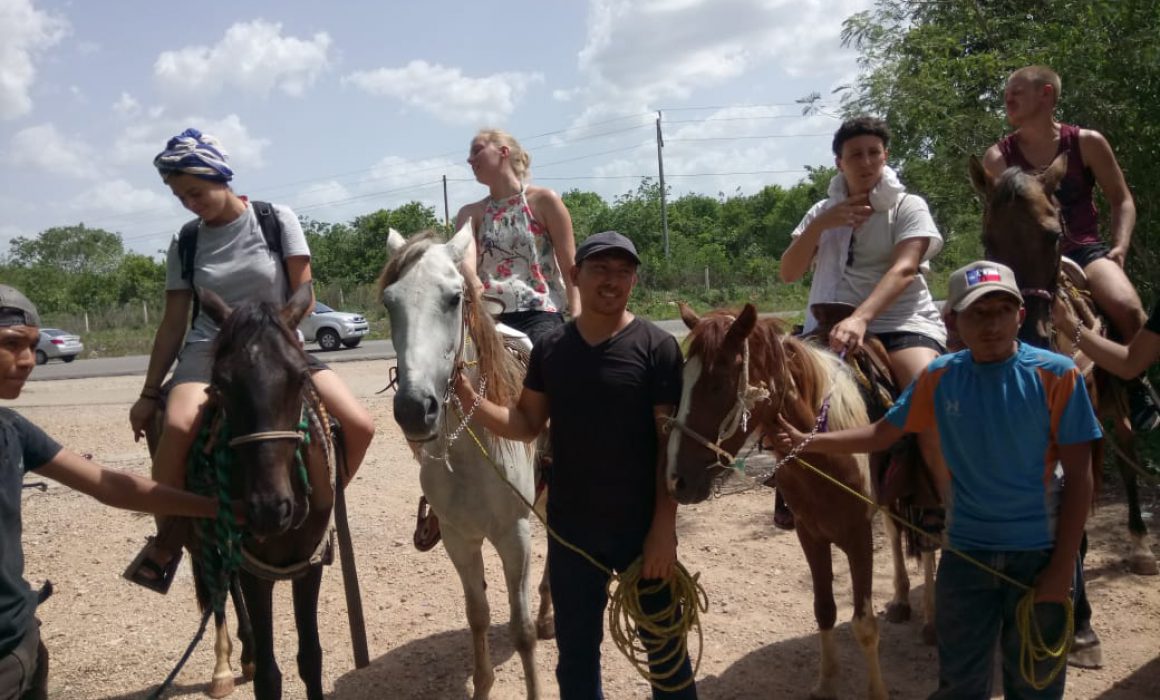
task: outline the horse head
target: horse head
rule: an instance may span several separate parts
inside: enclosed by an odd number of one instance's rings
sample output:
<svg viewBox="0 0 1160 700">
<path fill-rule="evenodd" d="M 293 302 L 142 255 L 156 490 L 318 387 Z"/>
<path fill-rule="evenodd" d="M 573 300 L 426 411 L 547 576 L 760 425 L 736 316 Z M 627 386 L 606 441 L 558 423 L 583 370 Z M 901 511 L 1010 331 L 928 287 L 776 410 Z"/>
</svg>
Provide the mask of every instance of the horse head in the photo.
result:
<svg viewBox="0 0 1160 700">
<path fill-rule="evenodd" d="M 469 293 L 459 267 L 472 242 L 473 233 L 469 222 L 463 226 L 449 242 L 440 245 L 431 233 L 406 240 L 392 229 L 387 240 L 391 257 L 380 278 L 381 297 L 390 318 L 392 340 L 397 354 L 397 391 L 394 398 L 394 416 L 408 440 L 422 442 L 436 438 L 466 339 L 467 316 L 465 306 Z"/>
<path fill-rule="evenodd" d="M 986 258 L 1006 265 L 1014 271 L 1025 300 L 1027 319 L 1020 332 L 1020 339 L 1041 347 L 1049 347 L 1051 336 L 1050 314 L 1053 297 L 1057 289 L 1061 257 L 1059 247 L 1063 224 L 1054 194 L 1067 169 L 1067 155 L 1061 153 L 1044 172 L 1034 175 L 1015 167 L 1009 168 L 997 179 L 989 174 L 975 156 L 971 157 L 969 167 L 972 183 L 984 200 L 982 239 Z"/>
<path fill-rule="evenodd" d="M 272 536 L 286 532 L 306 514 L 306 485 L 299 482 L 295 456 L 300 444 L 299 424 L 304 410 L 304 390 L 309 380 L 307 357 L 293 331 L 314 301 L 310 282 L 301 285 L 281 308 L 268 302 L 250 301 L 232 309 L 210 290 L 200 290 L 201 308 L 221 327 L 215 343 L 210 392 L 228 422 L 230 442 L 236 464 L 245 466 L 239 471 L 248 529 L 257 536 Z"/>
<path fill-rule="evenodd" d="M 710 495 L 715 480 L 723 476 L 757 422 L 748 420 L 748 412 L 754 407 L 746 405 L 747 379 L 753 362 L 748 350 L 750 339 L 757 325 L 757 311 L 750 303 L 736 316 L 716 311 L 699 318 L 688 305 L 680 304 L 681 317 L 690 330 L 687 357 L 683 372 L 682 398 L 667 444 L 667 482 L 671 494 L 680 503 L 696 503 L 704 500 Z"/>
</svg>

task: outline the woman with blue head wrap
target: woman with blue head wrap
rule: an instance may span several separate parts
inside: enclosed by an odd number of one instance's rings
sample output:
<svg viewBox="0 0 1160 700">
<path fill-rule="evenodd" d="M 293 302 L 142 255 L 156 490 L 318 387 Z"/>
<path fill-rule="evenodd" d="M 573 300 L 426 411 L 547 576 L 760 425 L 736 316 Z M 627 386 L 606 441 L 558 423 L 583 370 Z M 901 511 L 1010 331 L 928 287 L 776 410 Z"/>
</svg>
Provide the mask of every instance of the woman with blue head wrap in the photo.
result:
<svg viewBox="0 0 1160 700">
<path fill-rule="evenodd" d="M 175 235 L 168 249 L 165 310 L 155 338 L 143 390 L 130 412 L 130 424 L 137 440 L 158 410 L 163 381 L 172 366 L 174 371 L 165 386 L 167 390 L 163 430 L 154 455 L 153 475 L 160 483 L 183 485 L 188 452 L 199 427 L 210 378 L 212 342 L 219 329 L 207 315 L 197 313 L 194 290 L 210 289 L 231 306 L 258 298 L 282 304 L 293 290 L 312 281 L 309 249 L 297 217 L 287 206 L 269 205 L 281 234 L 281 259 L 268 243 L 254 206 L 229 186 L 234 176 L 225 147 L 214 137 L 191 127 L 170 139 L 152 162 L 163 180 L 184 207 L 198 217 L 182 228 L 194 232 L 192 250 L 179 244 L 182 234 Z M 317 362 L 312 363 L 313 382 L 329 412 L 342 423 L 349 476 L 358 469 L 373 435 L 373 422 L 368 412 L 334 372 Z M 180 555 L 180 543 L 164 538 L 153 539 L 125 574 L 129 579 L 162 593 L 167 590 Z M 192 259 L 192 265 L 184 264 L 182 251 Z"/>
</svg>

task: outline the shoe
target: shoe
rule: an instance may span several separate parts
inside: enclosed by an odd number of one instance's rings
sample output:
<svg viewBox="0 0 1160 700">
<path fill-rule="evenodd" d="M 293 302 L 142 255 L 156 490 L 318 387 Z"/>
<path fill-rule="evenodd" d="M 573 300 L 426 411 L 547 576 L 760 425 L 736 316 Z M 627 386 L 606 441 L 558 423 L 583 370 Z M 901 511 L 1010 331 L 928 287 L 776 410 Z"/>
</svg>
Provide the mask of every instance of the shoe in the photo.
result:
<svg viewBox="0 0 1160 700">
<path fill-rule="evenodd" d="M 788 505 L 781 496 L 780 492 L 775 492 L 775 510 L 773 520 L 775 527 L 784 530 L 791 531 L 795 529 L 795 519 L 793 514 Z"/>
<path fill-rule="evenodd" d="M 1150 390 L 1141 380 L 1133 380 L 1128 387 L 1128 393 L 1130 417 L 1133 431 L 1137 433 L 1151 432 L 1160 426 L 1160 410 L 1157 406 Z"/>
</svg>

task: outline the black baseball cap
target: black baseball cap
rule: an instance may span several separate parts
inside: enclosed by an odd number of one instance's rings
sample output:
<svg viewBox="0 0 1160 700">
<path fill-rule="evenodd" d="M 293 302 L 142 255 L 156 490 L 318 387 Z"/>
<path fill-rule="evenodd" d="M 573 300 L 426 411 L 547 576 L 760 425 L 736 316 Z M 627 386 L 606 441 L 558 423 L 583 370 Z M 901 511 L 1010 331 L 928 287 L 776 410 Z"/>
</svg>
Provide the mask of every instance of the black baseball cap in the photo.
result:
<svg viewBox="0 0 1160 700">
<path fill-rule="evenodd" d="M 632 241 L 625 236 L 615 231 L 610 230 L 594 234 L 585 239 L 577 248 L 574 262 L 578 264 L 595 254 L 611 251 L 620 251 L 628 255 L 637 265 L 641 265 L 641 260 Z"/>
<path fill-rule="evenodd" d="M 40 327 L 40 317 L 34 304 L 22 293 L 11 286 L 0 284 L 0 327 L 21 325 L 33 327 Z"/>
</svg>

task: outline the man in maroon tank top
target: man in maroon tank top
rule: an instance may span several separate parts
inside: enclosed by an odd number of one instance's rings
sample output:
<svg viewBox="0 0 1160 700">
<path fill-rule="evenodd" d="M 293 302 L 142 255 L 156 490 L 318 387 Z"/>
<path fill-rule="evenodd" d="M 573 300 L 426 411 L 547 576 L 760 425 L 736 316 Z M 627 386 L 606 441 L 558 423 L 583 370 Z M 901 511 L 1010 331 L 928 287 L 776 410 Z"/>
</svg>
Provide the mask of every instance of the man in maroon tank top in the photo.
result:
<svg viewBox="0 0 1160 700">
<path fill-rule="evenodd" d="M 1065 223 L 1061 252 L 1081 266 L 1086 273 L 1093 298 L 1125 342 L 1131 340 L 1143 326 L 1147 318 L 1140 297 L 1124 271 L 1124 265 L 1136 219 L 1135 205 L 1111 146 L 1100 132 L 1054 121 L 1054 115 L 1061 89 L 1061 77 L 1047 66 L 1028 66 L 1013 72 L 1006 83 L 1005 104 L 1008 121 L 1015 130 L 989 149 L 984 156 L 984 166 L 996 178 L 1011 166 L 1034 173 L 1043 170 L 1061 153 L 1068 156 L 1067 172 L 1056 193 Z M 1133 422 L 1136 428 L 1151 429 L 1160 424 L 1160 417 L 1145 392 L 1133 391 Z M 1100 239 L 1099 219 L 1093 195 L 1094 185 L 1099 186 L 1110 206 L 1110 248 Z"/>
</svg>

